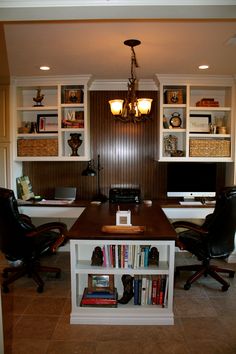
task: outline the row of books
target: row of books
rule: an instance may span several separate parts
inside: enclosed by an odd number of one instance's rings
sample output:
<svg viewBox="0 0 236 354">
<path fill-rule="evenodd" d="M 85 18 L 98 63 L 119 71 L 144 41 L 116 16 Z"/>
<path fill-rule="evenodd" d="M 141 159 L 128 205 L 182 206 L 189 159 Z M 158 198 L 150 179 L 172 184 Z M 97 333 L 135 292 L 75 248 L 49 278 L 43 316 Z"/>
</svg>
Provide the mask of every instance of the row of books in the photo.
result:
<svg viewBox="0 0 236 354">
<path fill-rule="evenodd" d="M 113 289 L 115 290 L 111 292 L 109 291 L 92 291 L 92 292 L 86 287 L 84 290 L 82 298 L 80 304 L 81 307 L 117 307 L 117 299 L 118 297 L 116 288 Z"/>
<path fill-rule="evenodd" d="M 126 245 L 105 245 L 102 247 L 103 257 L 103 267 L 126 268 L 134 268 L 132 269 L 143 267 L 149 267 L 149 263 L 150 245 L 130 245 L 124 244 Z"/>
<path fill-rule="evenodd" d="M 168 276 L 164 275 L 134 275 L 134 305 L 160 305 L 164 308 L 166 306 L 168 291 Z"/>
</svg>

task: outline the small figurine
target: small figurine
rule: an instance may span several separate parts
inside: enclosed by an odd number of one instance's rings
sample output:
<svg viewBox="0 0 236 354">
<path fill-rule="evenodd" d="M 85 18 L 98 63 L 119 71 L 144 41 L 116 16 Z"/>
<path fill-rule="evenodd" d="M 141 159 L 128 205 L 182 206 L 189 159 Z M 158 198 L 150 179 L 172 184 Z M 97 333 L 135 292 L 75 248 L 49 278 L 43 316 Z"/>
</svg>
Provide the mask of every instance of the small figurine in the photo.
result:
<svg viewBox="0 0 236 354">
<path fill-rule="evenodd" d="M 149 258 L 148 256 L 149 265 L 154 265 L 158 266 L 159 264 L 159 253 L 157 248 L 156 247 L 152 247 L 149 252 Z"/>
<path fill-rule="evenodd" d="M 41 89 L 37 89 L 37 93 L 36 97 L 33 98 L 33 100 L 37 103 L 33 106 L 43 106 L 42 101 L 44 97 L 44 94 L 41 94 Z"/>
<path fill-rule="evenodd" d="M 96 266 L 102 266 L 103 264 L 103 253 L 101 247 L 98 246 L 94 249 L 91 260 L 91 265 Z"/>
</svg>

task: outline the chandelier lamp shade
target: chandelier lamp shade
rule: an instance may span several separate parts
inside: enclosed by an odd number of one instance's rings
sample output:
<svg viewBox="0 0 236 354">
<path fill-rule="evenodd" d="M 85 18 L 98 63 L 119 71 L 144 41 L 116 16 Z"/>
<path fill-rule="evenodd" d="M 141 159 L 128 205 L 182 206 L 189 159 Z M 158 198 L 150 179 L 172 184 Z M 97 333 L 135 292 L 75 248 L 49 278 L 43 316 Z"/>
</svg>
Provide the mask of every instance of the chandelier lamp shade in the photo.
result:
<svg viewBox="0 0 236 354">
<path fill-rule="evenodd" d="M 152 99 L 148 98 L 137 98 L 136 93 L 137 80 L 135 74 L 135 70 L 138 66 L 135 52 L 134 47 L 141 44 L 140 40 L 133 39 L 129 39 L 123 43 L 131 48 L 131 76 L 128 80 L 128 89 L 127 96 L 125 100 L 121 99 L 115 99 L 109 101 L 111 112 L 117 119 L 123 122 L 140 122 L 145 120 L 149 118 L 150 110 L 151 112 Z"/>
</svg>

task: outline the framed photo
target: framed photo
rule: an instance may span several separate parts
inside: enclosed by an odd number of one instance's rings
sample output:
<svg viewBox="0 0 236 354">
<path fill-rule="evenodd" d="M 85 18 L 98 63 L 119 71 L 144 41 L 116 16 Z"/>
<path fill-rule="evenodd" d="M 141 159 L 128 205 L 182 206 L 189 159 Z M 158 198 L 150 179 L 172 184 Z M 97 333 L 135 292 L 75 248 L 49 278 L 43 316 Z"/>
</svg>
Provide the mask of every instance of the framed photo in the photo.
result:
<svg viewBox="0 0 236 354">
<path fill-rule="evenodd" d="M 83 91 L 80 89 L 76 89 L 70 88 L 72 89 L 65 89 L 65 103 L 72 103 L 70 104 L 77 103 L 83 103 Z"/>
<path fill-rule="evenodd" d="M 37 117 L 37 132 L 40 133 L 56 133 L 58 130 L 58 115 L 56 114 L 38 114 Z"/>
<path fill-rule="evenodd" d="M 209 114 L 190 114 L 190 133 L 209 133 L 210 131 L 211 115 Z"/>
<path fill-rule="evenodd" d="M 97 292 L 102 291 L 102 292 L 106 291 L 112 293 L 114 290 L 114 275 L 93 274 L 92 274 L 88 274 L 88 291 L 91 292 Z"/>
</svg>

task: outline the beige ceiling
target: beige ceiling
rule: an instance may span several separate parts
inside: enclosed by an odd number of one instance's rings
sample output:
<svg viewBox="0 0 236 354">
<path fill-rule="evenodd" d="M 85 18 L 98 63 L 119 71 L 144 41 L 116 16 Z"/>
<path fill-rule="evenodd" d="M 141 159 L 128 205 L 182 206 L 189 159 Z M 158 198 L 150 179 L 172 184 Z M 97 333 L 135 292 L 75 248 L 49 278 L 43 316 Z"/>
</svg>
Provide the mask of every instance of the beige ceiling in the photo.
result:
<svg viewBox="0 0 236 354">
<path fill-rule="evenodd" d="M 228 6 L 134 6 L 134 0 L 125 1 L 133 6 L 112 6 L 118 1 L 89 0 L 90 7 L 82 6 L 82 0 L 80 0 L 81 6 L 67 7 L 61 7 L 54 4 L 53 8 L 48 7 L 32 8 L 28 7 L 14 8 L 9 5 L 24 3 L 23 1 L 0 1 L 0 5 L 5 4 L 1 9 L 0 19 L 2 20 L 6 43 L 6 51 L 10 74 L 19 76 L 52 75 L 68 75 L 91 74 L 94 79 L 127 79 L 130 73 L 130 49 L 123 44 L 124 40 L 132 38 L 141 40 L 141 45 L 135 48 L 139 66 L 136 76 L 141 79 L 152 79 L 156 73 L 168 74 L 199 74 L 198 64 L 210 64 L 210 69 L 200 74 L 221 75 L 236 75 L 236 5 L 236 0 L 227 1 Z M 51 71 L 42 73 L 39 69 L 39 65 L 47 65 L 51 66 Z M 206 1 L 198 1 L 199 4 L 222 3 L 219 1 Z M 30 2 L 25 2 L 27 6 L 39 3 L 35 0 Z M 234 44 L 228 44 L 228 40 L 235 36 Z M 162 1 L 152 0 L 148 3 L 156 4 Z M 99 2 L 106 6 L 91 6 Z M 136 4 L 141 4 L 142 0 L 137 0 Z"/>
<path fill-rule="evenodd" d="M 195 74 L 200 73 L 196 66 L 207 63 L 210 67 L 206 74 L 236 74 L 236 45 L 230 45 L 226 42 L 236 34 L 236 20 L 219 21 L 185 20 L 155 20 L 107 21 L 85 21 L 9 23 L 4 24 L 7 52 L 10 74 L 23 76 L 42 75 L 39 66 L 44 64 L 51 66 L 51 71 L 43 75 L 65 75 L 92 74 L 95 79 L 118 79 L 127 78 L 130 71 L 130 49 L 122 43 L 125 39 L 134 38 L 141 40 L 141 45 L 135 49 L 140 68 L 136 71 L 139 79 L 152 79 L 155 73 L 186 74 Z"/>
</svg>

